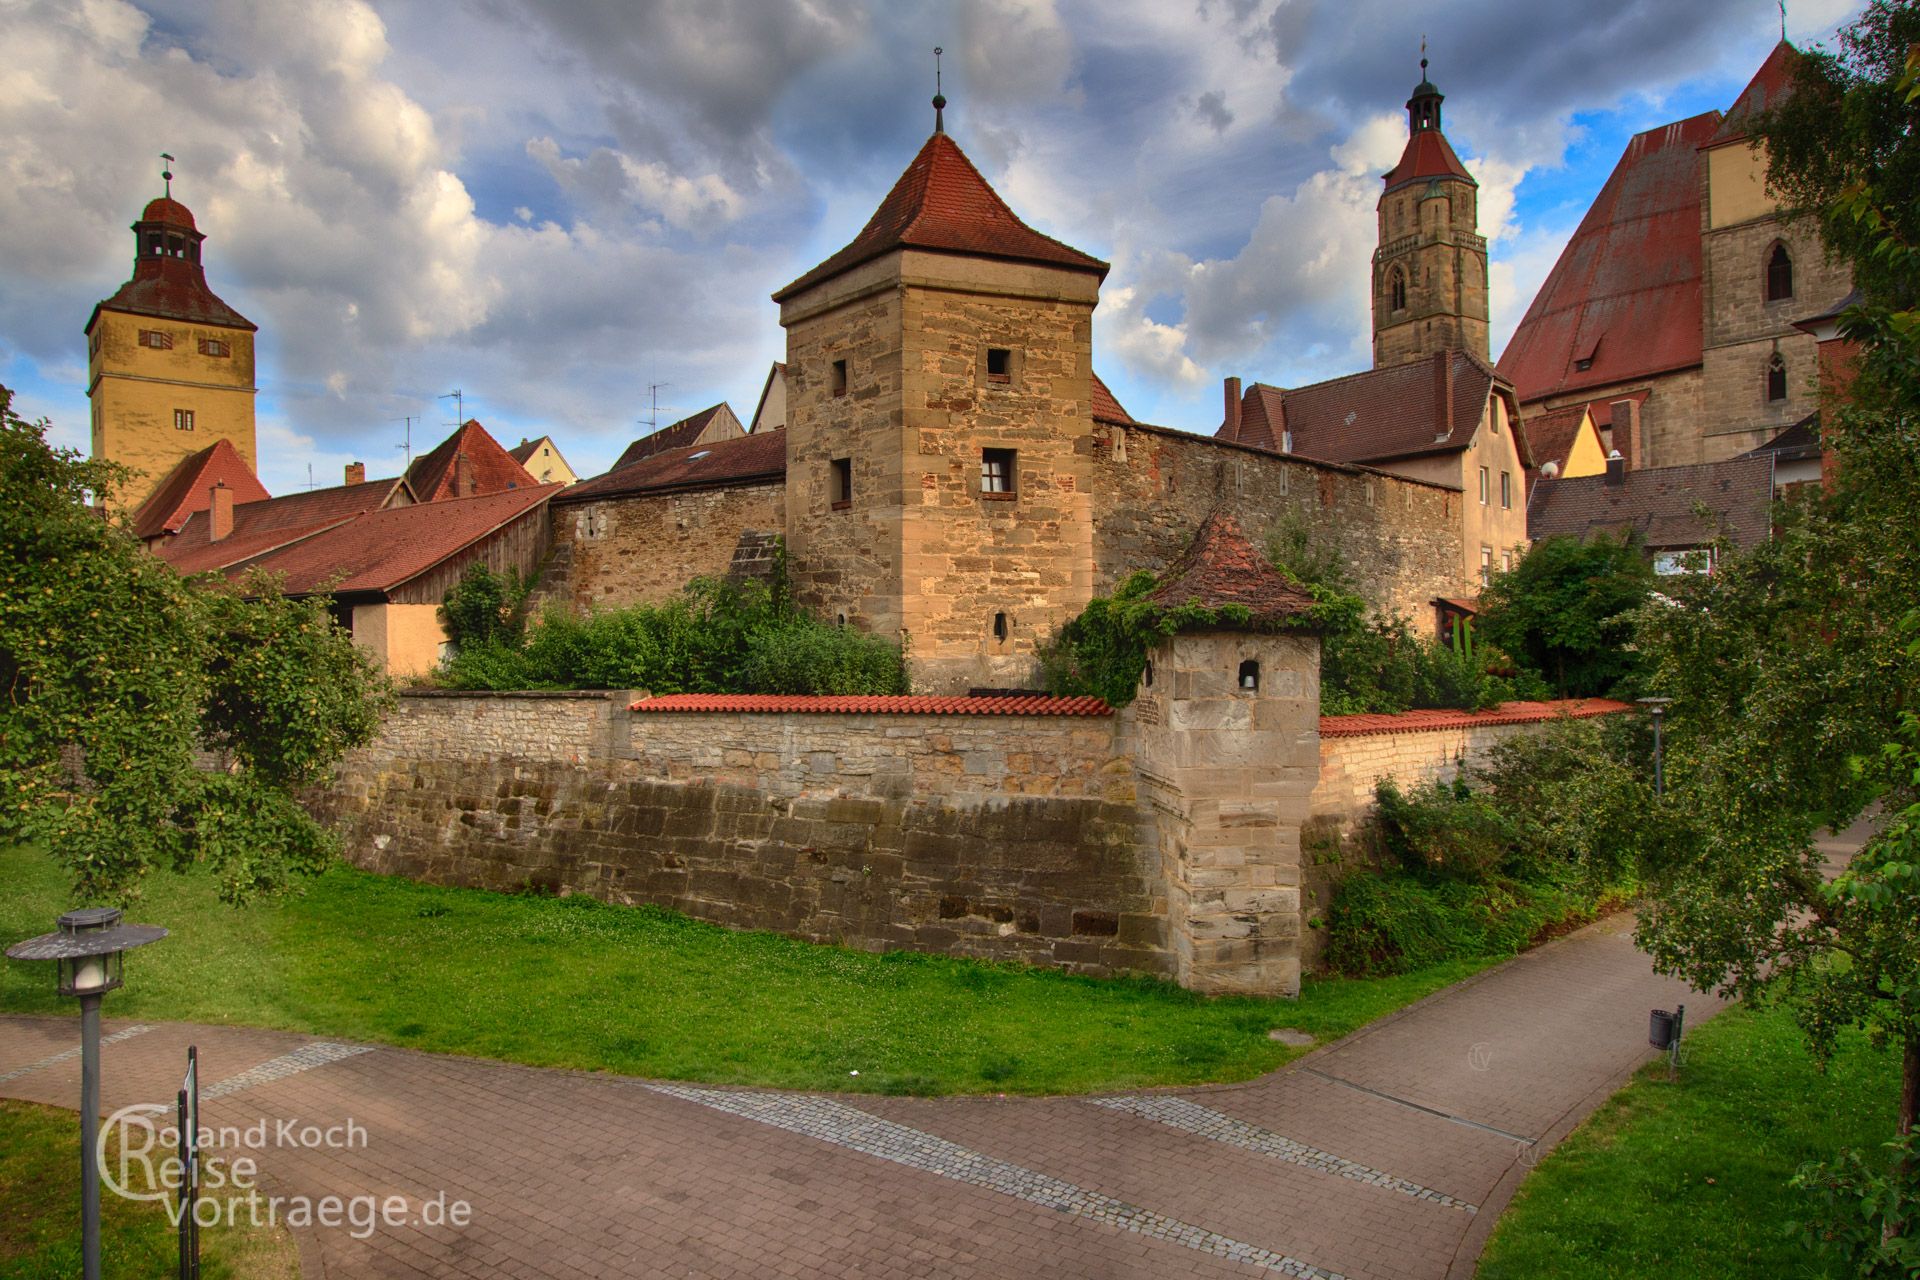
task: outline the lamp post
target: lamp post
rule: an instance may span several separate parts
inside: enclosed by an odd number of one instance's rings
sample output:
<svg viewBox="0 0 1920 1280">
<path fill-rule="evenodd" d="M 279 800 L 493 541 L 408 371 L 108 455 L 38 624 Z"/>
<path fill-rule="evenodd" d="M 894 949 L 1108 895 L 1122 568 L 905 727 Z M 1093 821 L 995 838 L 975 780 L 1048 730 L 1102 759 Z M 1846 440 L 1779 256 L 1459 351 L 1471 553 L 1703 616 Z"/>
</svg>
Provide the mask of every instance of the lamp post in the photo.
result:
<svg viewBox="0 0 1920 1280">
<path fill-rule="evenodd" d="M 8 947 L 7 957 L 18 960 L 55 960 L 58 965 L 58 992 L 80 999 L 82 1030 L 81 1156 L 83 1263 L 84 1280 L 100 1280 L 100 1213 L 97 1129 L 100 1105 L 100 1005 L 103 994 L 123 985 L 123 953 L 165 937 L 168 931 L 160 926 L 120 924 L 122 913 L 118 908 L 85 908 L 61 915 L 56 931 Z"/>
<path fill-rule="evenodd" d="M 1654 754 L 1656 798 L 1664 797 L 1663 759 L 1663 716 L 1672 699 L 1663 697 L 1644 697 L 1636 700 L 1639 704 L 1645 706 L 1651 715 L 1654 734 Z"/>
</svg>

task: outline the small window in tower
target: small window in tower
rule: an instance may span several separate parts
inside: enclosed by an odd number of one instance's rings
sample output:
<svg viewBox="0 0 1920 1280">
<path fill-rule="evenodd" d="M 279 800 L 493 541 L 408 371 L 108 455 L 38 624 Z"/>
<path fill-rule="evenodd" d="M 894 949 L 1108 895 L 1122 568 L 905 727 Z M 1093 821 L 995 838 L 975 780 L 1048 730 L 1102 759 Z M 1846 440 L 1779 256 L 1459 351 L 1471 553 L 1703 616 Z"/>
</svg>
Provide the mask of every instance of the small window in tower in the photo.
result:
<svg viewBox="0 0 1920 1280">
<path fill-rule="evenodd" d="M 194 411 L 189 409 L 175 409 L 174 414 L 174 425 L 176 430 L 187 431 L 194 431 Z"/>
<path fill-rule="evenodd" d="M 1017 454 L 1016 450 L 987 448 L 982 451 L 981 492 L 983 496 L 995 495 L 1012 498 L 1016 491 L 1016 472 Z"/>
<path fill-rule="evenodd" d="M 1767 400 L 1772 403 L 1787 400 L 1787 371 L 1783 357 L 1777 352 L 1770 358 L 1767 368 Z"/>
<path fill-rule="evenodd" d="M 164 239 L 162 235 L 155 233 L 148 236 L 148 250 L 149 256 L 161 256 L 164 252 Z"/>
<path fill-rule="evenodd" d="M 831 395 L 835 397 L 844 397 L 847 392 L 847 361 L 843 359 L 832 361 L 830 387 Z"/>
<path fill-rule="evenodd" d="M 1501 505 L 1503 509 L 1512 509 L 1512 480 L 1511 473 L 1503 470 L 1500 475 L 1500 489 Z"/>
<path fill-rule="evenodd" d="M 227 358 L 231 356 L 230 346 L 226 341 L 217 339 L 201 338 L 198 343 L 200 355 L 218 358 Z"/>
<path fill-rule="evenodd" d="M 1003 643 L 1007 640 L 1009 631 L 1007 617 L 1004 612 L 996 612 L 993 617 L 992 632 L 994 639 L 997 643 Z"/>
<path fill-rule="evenodd" d="M 1766 300 L 1770 302 L 1790 299 L 1794 296 L 1793 267 L 1791 257 L 1784 245 L 1776 243 L 1769 257 L 1766 270 Z"/>
<path fill-rule="evenodd" d="M 1154 664 L 1150 659 L 1145 662 L 1143 677 L 1145 686 L 1151 688 L 1154 682 Z"/>
<path fill-rule="evenodd" d="M 1241 690 L 1248 691 L 1257 691 L 1259 687 L 1260 674 L 1259 663 L 1255 660 L 1249 659 L 1241 662 L 1238 673 L 1238 683 Z"/>
<path fill-rule="evenodd" d="M 850 507 L 852 498 L 851 458 L 832 459 L 831 466 L 831 482 L 830 489 L 832 510 L 842 510 Z"/>
<path fill-rule="evenodd" d="M 1404 273 L 1397 268 L 1392 272 L 1390 287 L 1391 298 L 1390 302 L 1392 311 L 1401 311 L 1406 309 L 1407 301 L 1406 279 Z"/>
<path fill-rule="evenodd" d="M 102 338 L 102 330 L 96 327 L 88 336 L 88 347 L 90 357 L 99 354 Z"/>
<path fill-rule="evenodd" d="M 139 335 L 139 345 L 158 350 L 167 350 L 172 348 L 173 344 L 172 335 L 164 331 L 150 330 L 140 330 Z"/>
<path fill-rule="evenodd" d="M 1012 352 L 1008 349 L 990 348 L 987 352 L 987 377 L 989 382 L 1004 384 L 1010 383 L 1012 374 Z"/>
</svg>

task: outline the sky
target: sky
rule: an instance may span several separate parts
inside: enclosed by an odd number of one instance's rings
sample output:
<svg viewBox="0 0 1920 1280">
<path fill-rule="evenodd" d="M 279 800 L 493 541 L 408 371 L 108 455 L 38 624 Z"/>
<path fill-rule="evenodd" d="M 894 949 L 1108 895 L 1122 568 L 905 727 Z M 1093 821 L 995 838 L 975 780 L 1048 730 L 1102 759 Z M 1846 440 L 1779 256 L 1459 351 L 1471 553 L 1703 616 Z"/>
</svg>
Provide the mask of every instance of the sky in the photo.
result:
<svg viewBox="0 0 1920 1280">
<path fill-rule="evenodd" d="M 258 325 L 259 472 L 272 493 L 337 483 L 350 460 L 387 475 L 449 433 L 459 401 L 506 445 L 550 433 L 582 476 L 602 472 L 655 413 L 660 426 L 725 399 L 745 422 L 785 341 L 770 294 L 852 239 L 932 129 L 933 48 L 941 45 L 948 132 L 1027 223 L 1112 263 L 1094 321 L 1094 366 L 1137 419 L 1209 433 L 1218 424 L 1223 376 L 1296 386 L 1369 367 L 1368 278 L 1380 177 L 1399 156 L 1424 36 L 1449 138 L 1481 184 L 1481 231 L 1489 241 L 1495 357 L 1633 133 L 1731 103 L 1781 34 L 1776 0 L 1441 0 L 782 0 L 0 0 L 0 236 L 0 380 L 61 445 L 86 448 L 85 321 L 132 271 L 131 221 L 160 188 L 160 152 L 174 155 L 174 194 L 196 214 L 211 288 Z M 1791 0 L 1786 32 L 1797 45 L 1828 39 L 1860 0 Z"/>
</svg>

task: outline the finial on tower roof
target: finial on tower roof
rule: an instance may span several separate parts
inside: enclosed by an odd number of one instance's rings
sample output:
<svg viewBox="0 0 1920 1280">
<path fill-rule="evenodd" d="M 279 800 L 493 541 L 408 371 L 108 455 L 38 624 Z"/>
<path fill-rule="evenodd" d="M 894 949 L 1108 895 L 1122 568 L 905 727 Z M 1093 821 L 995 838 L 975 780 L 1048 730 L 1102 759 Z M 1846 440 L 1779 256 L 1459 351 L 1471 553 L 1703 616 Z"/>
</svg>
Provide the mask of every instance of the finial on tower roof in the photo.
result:
<svg viewBox="0 0 1920 1280">
<path fill-rule="evenodd" d="M 170 186 L 172 177 L 171 167 L 174 157 L 167 153 L 161 153 L 160 158 L 164 161 L 162 177 L 165 188 L 164 195 L 169 199 L 171 194 Z"/>
<path fill-rule="evenodd" d="M 931 102 L 936 111 L 935 134 L 944 133 L 944 108 L 947 101 L 942 91 L 940 61 L 943 49 L 937 45 L 934 50 L 936 65 L 936 92 Z"/>
</svg>

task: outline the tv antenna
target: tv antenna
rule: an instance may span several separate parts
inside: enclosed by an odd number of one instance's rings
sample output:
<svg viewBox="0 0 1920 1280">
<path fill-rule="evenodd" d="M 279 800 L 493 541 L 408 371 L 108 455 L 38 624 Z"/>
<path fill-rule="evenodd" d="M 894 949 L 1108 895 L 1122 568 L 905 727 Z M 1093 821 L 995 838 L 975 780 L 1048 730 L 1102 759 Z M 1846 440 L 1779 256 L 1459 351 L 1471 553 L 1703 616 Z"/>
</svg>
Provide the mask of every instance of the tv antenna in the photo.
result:
<svg viewBox="0 0 1920 1280">
<path fill-rule="evenodd" d="M 308 477 L 307 486 L 308 491 L 312 491 L 315 486 L 312 463 L 309 461 L 307 464 Z"/>
<path fill-rule="evenodd" d="M 649 435 L 658 430 L 658 390 L 671 385 L 671 382 L 649 383 L 650 407 L 649 417 L 643 421 L 649 426 Z"/>
<path fill-rule="evenodd" d="M 401 448 L 404 452 L 407 468 L 411 466 L 411 425 L 418 415 L 409 415 L 397 420 L 405 423 L 405 433 L 403 443 L 395 447 Z"/>
</svg>

